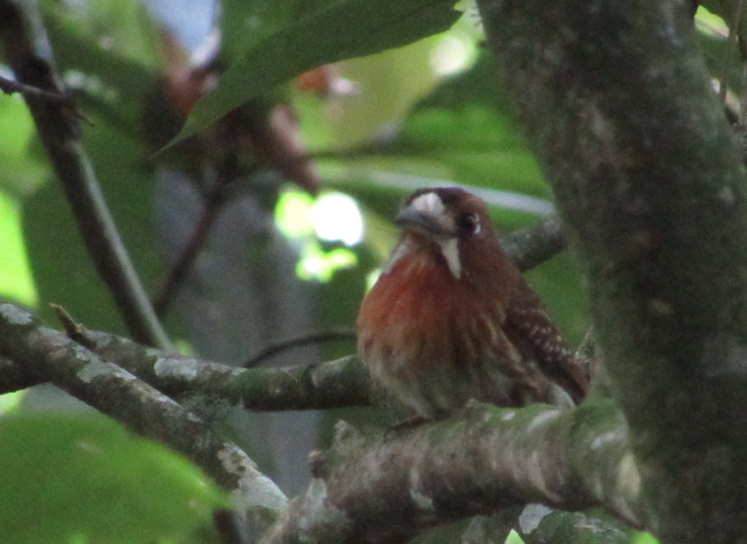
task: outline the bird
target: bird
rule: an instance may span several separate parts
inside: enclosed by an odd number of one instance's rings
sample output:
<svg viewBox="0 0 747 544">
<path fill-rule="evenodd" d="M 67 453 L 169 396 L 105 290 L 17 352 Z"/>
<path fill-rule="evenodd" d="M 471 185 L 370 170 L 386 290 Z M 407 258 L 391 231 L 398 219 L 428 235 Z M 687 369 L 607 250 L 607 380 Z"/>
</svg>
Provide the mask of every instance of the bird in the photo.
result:
<svg viewBox="0 0 747 544">
<path fill-rule="evenodd" d="M 464 407 L 472 399 L 502 407 L 521 407 L 531 403 L 566 405 L 578 404 L 588 392 L 589 377 L 551 320 L 544 305 L 500 244 L 486 205 L 480 198 L 459 187 L 441 187 L 416 190 L 407 200 L 394 221 L 402 228 L 402 235 L 377 281 L 362 301 L 356 323 L 358 334 L 357 351 L 376 388 L 393 397 L 414 419 L 435 420 L 446 418 Z"/>
</svg>

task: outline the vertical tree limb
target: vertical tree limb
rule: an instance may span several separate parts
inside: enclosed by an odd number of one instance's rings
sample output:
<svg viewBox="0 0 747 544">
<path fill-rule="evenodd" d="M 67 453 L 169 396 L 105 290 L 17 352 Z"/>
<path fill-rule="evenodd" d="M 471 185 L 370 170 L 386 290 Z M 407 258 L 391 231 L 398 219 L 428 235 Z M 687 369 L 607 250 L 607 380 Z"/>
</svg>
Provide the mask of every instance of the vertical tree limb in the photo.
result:
<svg viewBox="0 0 747 544">
<path fill-rule="evenodd" d="M 747 217 L 744 170 L 716 96 L 711 89 L 694 29 L 689 3 L 679 0 L 561 0 L 550 3 L 538 0 L 479 0 L 487 34 L 501 74 L 555 194 L 557 205 L 573 246 L 578 252 L 587 279 L 596 333 L 616 393 L 630 425 L 631 441 L 642 476 L 648 526 L 664 542 L 743 542 L 747 533 L 747 441 L 747 411 L 744 407 L 747 388 Z"/>
</svg>

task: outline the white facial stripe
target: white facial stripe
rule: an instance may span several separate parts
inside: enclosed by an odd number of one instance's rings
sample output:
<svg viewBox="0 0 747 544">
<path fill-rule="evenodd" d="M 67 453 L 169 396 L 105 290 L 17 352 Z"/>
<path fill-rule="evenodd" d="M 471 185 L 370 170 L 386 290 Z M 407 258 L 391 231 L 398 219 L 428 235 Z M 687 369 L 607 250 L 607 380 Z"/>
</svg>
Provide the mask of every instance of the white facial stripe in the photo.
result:
<svg viewBox="0 0 747 544">
<path fill-rule="evenodd" d="M 459 279 L 461 275 L 461 266 L 458 247 L 458 238 L 450 238 L 440 242 L 441 250 L 443 255 L 446 260 L 450 270 L 455 277 L 455 278 Z"/>
<path fill-rule="evenodd" d="M 413 209 L 419 212 L 427 215 L 442 223 L 449 221 L 445 207 L 439 195 L 433 192 L 428 192 L 419 196 L 412 201 L 409 206 Z M 444 257 L 452 274 L 455 278 L 459 279 L 461 275 L 461 265 L 459 256 L 458 239 L 450 236 L 437 239 Z M 391 257 L 387 267 L 388 272 L 393 266 L 408 250 L 405 244 L 400 244 Z"/>
<path fill-rule="evenodd" d="M 436 193 L 430 192 L 419 196 L 411 202 L 410 206 L 414 209 L 420 212 L 431 216 L 437 218 L 443 217 L 445 213 L 445 208 L 441 199 Z"/>
</svg>

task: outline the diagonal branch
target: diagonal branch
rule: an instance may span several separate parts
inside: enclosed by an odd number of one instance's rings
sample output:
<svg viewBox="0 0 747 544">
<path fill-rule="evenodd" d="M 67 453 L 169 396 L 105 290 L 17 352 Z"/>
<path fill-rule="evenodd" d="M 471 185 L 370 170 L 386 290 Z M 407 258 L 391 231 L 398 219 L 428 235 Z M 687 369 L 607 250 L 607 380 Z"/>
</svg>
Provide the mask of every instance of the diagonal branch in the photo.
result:
<svg viewBox="0 0 747 544">
<path fill-rule="evenodd" d="M 553 213 L 526 228 L 517 230 L 501 237 L 500 242 L 503 247 L 522 272 L 529 270 L 556 255 L 566 247 L 566 241 L 562 232 L 560 220 L 557 215 Z"/>
<path fill-rule="evenodd" d="M 151 348 L 147 348 L 126 339 L 110 334 L 84 330 L 80 333 L 86 345 L 103 357 L 118 364 L 164 392 L 178 398 L 196 394 L 215 398 L 256 411 L 306 410 L 361 406 L 370 406 L 371 394 L 368 375 L 356 357 L 352 356 L 317 364 L 303 364 L 292 367 L 245 369 L 183 356 L 175 355 Z"/>
<path fill-rule="evenodd" d="M 260 530 L 280 514 L 286 503 L 285 497 L 272 481 L 258 471 L 253 461 L 236 445 L 224 439 L 198 417 L 159 391 L 139 380 L 118 366 L 103 359 L 57 331 L 42 326 L 31 314 L 12 304 L 0 304 L 0 355 L 12 360 L 32 375 L 44 377 L 73 396 L 122 423 L 138 434 L 162 442 L 191 459 L 220 485 L 233 493 L 240 511 L 244 513 L 255 528 Z"/>
<path fill-rule="evenodd" d="M 50 100 L 47 96 L 28 94 L 24 96 L 50 161 L 70 203 L 82 237 L 100 275 L 108 287 L 123 318 L 133 337 L 142 342 L 168 349 L 170 343 L 156 316 L 120 237 L 92 169 L 80 143 L 80 129 L 75 109 L 67 102 Z M 49 44 L 38 13 L 29 7 L 30 3 L 23 4 L 7 0 L 0 0 L 0 43 L 4 50 L 5 58 L 13 70 L 19 83 L 56 95 L 65 96 L 59 83 L 49 54 Z"/>
</svg>

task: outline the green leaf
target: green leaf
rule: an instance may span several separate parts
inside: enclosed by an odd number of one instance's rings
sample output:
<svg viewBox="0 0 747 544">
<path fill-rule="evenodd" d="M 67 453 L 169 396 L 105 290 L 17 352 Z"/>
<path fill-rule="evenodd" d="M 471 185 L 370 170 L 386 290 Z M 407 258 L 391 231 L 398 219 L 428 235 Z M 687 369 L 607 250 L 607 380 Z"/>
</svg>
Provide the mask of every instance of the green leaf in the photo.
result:
<svg viewBox="0 0 747 544">
<path fill-rule="evenodd" d="M 76 10 L 68 6 L 48 1 L 44 3 L 46 23 L 59 71 L 70 76 L 67 80 L 77 92 L 76 96 L 80 107 L 86 118 L 96 114 L 116 125 L 126 136 L 136 136 L 145 103 L 160 83 L 160 76 L 155 65 L 156 54 L 153 48 L 154 39 L 146 40 L 152 33 L 149 21 L 140 11 L 138 3 L 128 0 L 119 6 L 96 3 L 96 8 Z M 127 21 L 126 28 L 119 28 L 118 23 L 123 19 Z M 112 41 L 113 46 L 106 48 L 100 44 Z M 115 34 L 110 37 L 103 29 L 108 29 Z M 133 17 L 125 18 L 132 11 Z"/>
<path fill-rule="evenodd" d="M 0 162 L 3 166 L 0 170 L 0 190 L 13 197 L 17 197 L 31 193 L 42 184 L 48 175 L 49 169 L 45 161 L 31 152 L 30 145 L 34 140 L 35 128 L 30 114 L 22 98 L 18 95 L 8 96 L 0 94 Z"/>
<path fill-rule="evenodd" d="M 46 20 L 46 28 L 51 37 L 57 61 L 63 60 L 63 66 L 79 62 L 83 65 L 97 67 L 90 62 L 98 57 L 111 65 L 109 58 L 114 57 L 121 63 L 139 67 L 115 77 L 125 85 L 124 76 L 133 75 L 131 71 L 153 71 L 157 66 L 155 27 L 147 11 L 139 0 L 100 0 L 96 2 L 74 3 L 51 0 L 43 0 L 41 7 Z M 57 37 L 61 37 L 66 41 L 65 46 L 71 45 L 75 50 L 61 50 Z M 96 73 L 101 69 L 106 71 L 109 66 L 102 66 L 92 72 Z M 75 59 L 73 54 L 83 55 L 83 59 Z M 133 81 L 128 84 L 134 86 L 138 81 Z"/>
<path fill-rule="evenodd" d="M 194 466 L 155 443 L 135 438 L 116 423 L 97 413 L 82 414 L 10 415 L 0 421 L 0 523 L 3 544 L 67 543 L 74 541 L 94 543 L 136 543 L 166 541 L 195 542 L 197 533 L 211 527 L 212 509 L 229 507 L 228 499 Z"/>
<path fill-rule="evenodd" d="M 36 305 L 38 298 L 33 283 L 21 231 L 18 204 L 0 192 L 0 247 L 3 247 L 3 259 L 0 259 L 0 296 L 7 297 L 30 306 Z"/>
<path fill-rule="evenodd" d="M 535 158 L 529 149 L 521 130 L 513 118 L 512 112 L 497 80 L 494 59 L 489 55 L 484 53 L 472 69 L 447 80 L 412 109 L 399 136 L 392 144 L 405 153 L 411 150 L 413 155 L 429 157 L 450 167 L 454 181 L 487 188 L 513 191 L 545 197 L 550 195 Z"/>
<path fill-rule="evenodd" d="M 385 0 L 374 2 L 367 0 L 343 0 L 332 5 L 311 13 L 273 33 L 246 52 L 244 56 L 227 70 L 216 88 L 197 103 L 184 127 L 172 144 L 182 140 L 205 128 L 226 113 L 253 98 L 269 92 L 293 76 L 320 65 L 379 52 L 390 48 L 399 47 L 447 29 L 458 19 L 460 13 L 452 9 L 453 2 L 442 0 Z"/>
</svg>

